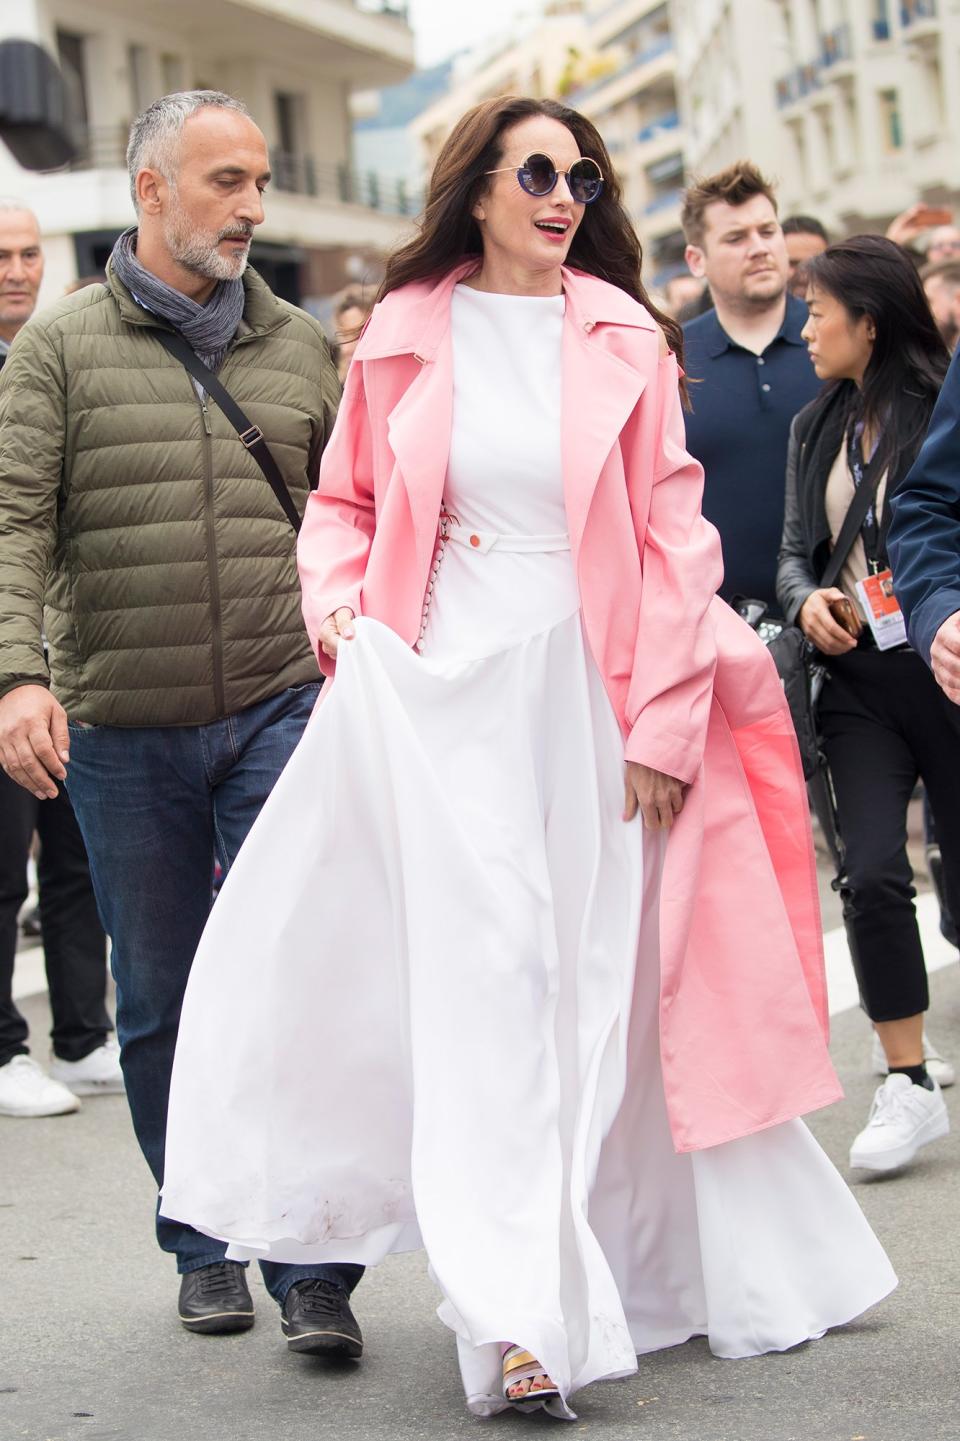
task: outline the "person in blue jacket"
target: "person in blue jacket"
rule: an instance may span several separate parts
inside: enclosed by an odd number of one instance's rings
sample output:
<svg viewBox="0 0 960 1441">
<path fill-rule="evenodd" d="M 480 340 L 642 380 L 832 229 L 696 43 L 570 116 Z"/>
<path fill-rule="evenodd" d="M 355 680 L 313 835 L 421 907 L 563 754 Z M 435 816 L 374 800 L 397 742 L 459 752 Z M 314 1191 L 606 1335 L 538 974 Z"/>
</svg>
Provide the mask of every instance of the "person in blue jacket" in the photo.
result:
<svg viewBox="0 0 960 1441">
<path fill-rule="evenodd" d="M 935 407 L 923 447 L 902 486 L 891 499 L 891 523 L 888 535 L 888 553 L 891 561 L 896 594 L 905 616 L 909 641 L 930 666 L 939 685 L 951 701 L 960 706 L 960 352 L 953 359 Z"/>
</svg>

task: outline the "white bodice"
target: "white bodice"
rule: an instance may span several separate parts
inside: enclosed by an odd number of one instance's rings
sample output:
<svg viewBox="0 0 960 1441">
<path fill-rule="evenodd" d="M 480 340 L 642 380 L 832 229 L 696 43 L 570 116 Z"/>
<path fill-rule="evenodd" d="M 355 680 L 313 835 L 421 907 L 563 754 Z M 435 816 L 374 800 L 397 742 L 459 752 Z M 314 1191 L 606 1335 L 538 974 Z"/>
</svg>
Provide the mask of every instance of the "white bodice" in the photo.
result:
<svg viewBox="0 0 960 1441">
<path fill-rule="evenodd" d="M 460 283 L 451 296 L 454 382 L 451 448 L 444 494 L 445 506 L 467 526 L 507 534 L 562 534 L 568 529 L 563 500 L 560 424 L 561 416 L 561 344 L 565 297 L 530 297 L 479 292 Z"/>
</svg>

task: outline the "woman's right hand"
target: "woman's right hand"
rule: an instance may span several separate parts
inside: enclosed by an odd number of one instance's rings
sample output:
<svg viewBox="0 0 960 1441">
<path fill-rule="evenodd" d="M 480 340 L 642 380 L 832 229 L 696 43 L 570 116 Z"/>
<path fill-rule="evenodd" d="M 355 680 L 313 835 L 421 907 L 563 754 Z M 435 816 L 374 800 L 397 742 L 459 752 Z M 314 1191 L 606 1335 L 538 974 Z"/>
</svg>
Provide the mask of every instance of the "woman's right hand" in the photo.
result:
<svg viewBox="0 0 960 1441">
<path fill-rule="evenodd" d="M 331 659 L 335 659 L 340 641 L 353 639 L 355 635 L 354 620 L 354 612 L 344 606 L 326 618 L 320 627 L 318 639 L 321 651 Z"/>
<path fill-rule="evenodd" d="M 829 656 L 837 656 L 857 648 L 857 642 L 832 616 L 829 609 L 830 603 L 845 599 L 844 592 L 837 587 L 814 590 L 803 603 L 796 619 L 805 636 L 823 653 Z"/>
</svg>

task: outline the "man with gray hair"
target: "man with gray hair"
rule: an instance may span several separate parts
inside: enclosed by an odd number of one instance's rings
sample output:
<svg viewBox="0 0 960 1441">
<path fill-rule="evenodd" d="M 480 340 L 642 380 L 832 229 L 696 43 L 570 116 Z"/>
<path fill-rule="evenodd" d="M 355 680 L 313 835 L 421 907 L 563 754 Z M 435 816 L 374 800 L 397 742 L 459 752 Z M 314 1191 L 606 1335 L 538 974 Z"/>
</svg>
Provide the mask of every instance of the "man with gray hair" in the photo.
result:
<svg viewBox="0 0 960 1441">
<path fill-rule="evenodd" d="M 209 907 L 215 857 L 227 870 L 304 728 L 319 693 L 320 672 L 301 623 L 293 522 L 302 510 L 335 418 L 340 389 L 323 331 L 309 316 L 275 297 L 246 262 L 270 177 L 265 139 L 240 102 L 216 91 L 169 95 L 151 105 L 133 126 L 127 160 L 138 224 L 118 239 L 105 283 L 68 296 L 25 327 L 0 379 L 0 762 L 9 777 L 48 801 L 65 782 L 84 834 L 101 915 L 113 942 L 122 1064 L 136 1135 L 159 1185 L 162 1181 L 167 1098 L 182 996 Z M 296 1267 L 268 1263 L 262 1268 L 291 1350 L 360 1356 L 363 1342 L 348 1299 L 362 1269 L 355 1266 Z M 180 1320 L 191 1331 L 238 1331 L 253 1325 L 253 1307 L 242 1265 L 226 1258 L 223 1243 L 159 1216 L 158 1242 L 178 1257 Z M 322 1106 L 325 1081 L 314 1056 L 304 1056 L 304 1089 Z M 245 1081 L 221 1058 L 240 1105 Z M 50 670 L 40 640 L 45 600 Z M 243 413 L 242 432 L 216 401 Z M 316 1017 L 321 1060 L 323 1017 Z"/>
</svg>

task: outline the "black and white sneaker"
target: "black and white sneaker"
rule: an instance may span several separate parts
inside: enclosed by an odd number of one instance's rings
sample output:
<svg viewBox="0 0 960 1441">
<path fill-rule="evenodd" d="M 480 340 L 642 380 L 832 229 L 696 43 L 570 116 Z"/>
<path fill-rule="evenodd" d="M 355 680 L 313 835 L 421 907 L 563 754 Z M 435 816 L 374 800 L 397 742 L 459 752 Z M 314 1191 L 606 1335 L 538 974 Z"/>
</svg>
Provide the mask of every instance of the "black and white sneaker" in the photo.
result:
<svg viewBox="0 0 960 1441">
<path fill-rule="evenodd" d="M 281 1327 L 290 1351 L 359 1360 L 363 1350 L 363 1337 L 350 1306 L 347 1292 L 335 1283 L 319 1279 L 307 1279 L 293 1284 L 287 1292 L 281 1311 Z"/>
<path fill-rule="evenodd" d="M 255 1316 L 253 1302 L 246 1282 L 244 1266 L 237 1262 L 224 1260 L 184 1274 L 181 1281 L 178 1310 L 179 1318 L 186 1329 L 197 1333 L 218 1334 L 246 1331 L 254 1325 Z"/>
</svg>

